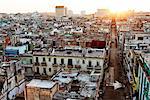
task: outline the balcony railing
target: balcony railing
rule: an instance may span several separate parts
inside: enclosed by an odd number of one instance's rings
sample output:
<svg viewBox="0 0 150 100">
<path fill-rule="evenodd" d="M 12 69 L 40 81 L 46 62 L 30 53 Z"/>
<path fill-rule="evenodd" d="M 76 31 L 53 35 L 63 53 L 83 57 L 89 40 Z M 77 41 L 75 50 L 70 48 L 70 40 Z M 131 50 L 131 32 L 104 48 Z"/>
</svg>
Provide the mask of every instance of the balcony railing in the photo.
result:
<svg viewBox="0 0 150 100">
<path fill-rule="evenodd" d="M 34 65 L 35 66 L 40 66 L 40 63 L 39 62 L 35 62 Z"/>
<path fill-rule="evenodd" d="M 53 67 L 58 67 L 58 64 L 53 64 Z"/>
<path fill-rule="evenodd" d="M 41 65 L 42 66 L 47 66 L 47 63 L 46 62 L 42 62 Z"/>
<path fill-rule="evenodd" d="M 66 66 L 70 69 L 74 67 L 71 65 Z"/>
<path fill-rule="evenodd" d="M 38 72 L 34 73 L 34 77 L 40 79 L 40 75 L 41 77 L 40 73 L 36 73 Z"/>
<path fill-rule="evenodd" d="M 67 65 L 63 64 L 60 64 L 61 67 L 65 67 Z"/>
<path fill-rule="evenodd" d="M 40 74 L 40 79 L 44 80 L 48 80 L 49 78 L 50 77 L 46 74 L 42 74 L 41 76 Z"/>
<path fill-rule="evenodd" d="M 93 69 L 93 66 L 88 66 L 87 64 L 87 69 Z"/>
<path fill-rule="evenodd" d="M 95 66 L 96 71 L 97 70 L 101 70 L 101 66 Z"/>
</svg>

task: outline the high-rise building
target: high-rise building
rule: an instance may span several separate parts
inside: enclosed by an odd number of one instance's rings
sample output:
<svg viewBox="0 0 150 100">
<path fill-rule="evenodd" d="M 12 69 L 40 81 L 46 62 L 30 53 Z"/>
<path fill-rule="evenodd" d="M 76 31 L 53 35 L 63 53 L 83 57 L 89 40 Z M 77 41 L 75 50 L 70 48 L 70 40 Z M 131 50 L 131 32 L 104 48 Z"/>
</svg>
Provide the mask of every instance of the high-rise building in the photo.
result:
<svg viewBox="0 0 150 100">
<path fill-rule="evenodd" d="M 66 7 L 62 6 L 57 6 L 55 7 L 56 17 L 60 17 L 65 16 L 67 15 L 67 11 Z"/>
</svg>

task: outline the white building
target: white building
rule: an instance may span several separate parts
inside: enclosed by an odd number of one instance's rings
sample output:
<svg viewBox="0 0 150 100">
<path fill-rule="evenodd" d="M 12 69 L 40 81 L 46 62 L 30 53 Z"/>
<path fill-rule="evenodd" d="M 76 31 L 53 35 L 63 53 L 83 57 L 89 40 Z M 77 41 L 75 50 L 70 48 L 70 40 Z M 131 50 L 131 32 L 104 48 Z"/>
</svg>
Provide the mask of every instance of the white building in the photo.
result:
<svg viewBox="0 0 150 100">
<path fill-rule="evenodd" d="M 66 49 L 54 49 L 50 52 L 44 51 L 34 51 L 33 54 L 34 72 L 39 74 L 42 75 L 46 75 L 50 76 L 57 72 L 61 69 L 63 68 L 65 70 L 80 70 L 85 71 L 90 70 L 88 71 L 96 70 L 100 70 L 101 73 L 103 73 L 103 68 L 105 57 L 105 50 L 103 49 L 72 49 L 74 48 L 70 49 L 64 48 Z"/>
<path fill-rule="evenodd" d="M 149 48 L 150 40 L 150 34 L 149 36 L 150 33 L 146 32 L 148 33 L 145 32 L 143 33 L 134 33 L 130 34 L 127 38 L 127 35 L 125 35 L 125 50 L 131 49 L 138 50 L 145 50 Z"/>
</svg>

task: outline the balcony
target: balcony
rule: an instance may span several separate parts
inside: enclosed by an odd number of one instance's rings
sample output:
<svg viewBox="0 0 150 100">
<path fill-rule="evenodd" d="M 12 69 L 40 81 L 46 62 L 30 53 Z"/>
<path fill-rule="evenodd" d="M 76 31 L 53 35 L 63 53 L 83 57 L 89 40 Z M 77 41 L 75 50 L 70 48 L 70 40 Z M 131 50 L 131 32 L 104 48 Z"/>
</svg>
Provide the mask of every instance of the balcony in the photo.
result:
<svg viewBox="0 0 150 100">
<path fill-rule="evenodd" d="M 68 65 L 67 67 L 70 69 L 74 68 L 73 67 L 73 65 Z"/>
<path fill-rule="evenodd" d="M 101 66 L 95 66 L 96 71 L 97 70 L 101 70 Z"/>
<path fill-rule="evenodd" d="M 77 69 L 81 69 L 81 66 L 79 65 L 75 65 L 76 70 Z"/>
<path fill-rule="evenodd" d="M 47 63 L 46 62 L 42 62 L 41 65 L 42 66 L 47 66 Z"/>
<path fill-rule="evenodd" d="M 41 77 L 40 73 L 36 73 L 38 72 L 34 73 L 34 78 L 39 79 L 40 79 L 40 75 Z"/>
<path fill-rule="evenodd" d="M 58 67 L 58 64 L 53 64 L 54 69 L 55 68 Z"/>
<path fill-rule="evenodd" d="M 40 66 L 40 63 L 39 62 L 35 62 L 34 65 L 35 66 Z"/>
<path fill-rule="evenodd" d="M 65 64 L 60 64 L 60 67 L 65 67 Z"/>
<path fill-rule="evenodd" d="M 93 66 L 88 66 L 87 64 L 87 69 L 89 70 L 93 70 Z"/>
</svg>

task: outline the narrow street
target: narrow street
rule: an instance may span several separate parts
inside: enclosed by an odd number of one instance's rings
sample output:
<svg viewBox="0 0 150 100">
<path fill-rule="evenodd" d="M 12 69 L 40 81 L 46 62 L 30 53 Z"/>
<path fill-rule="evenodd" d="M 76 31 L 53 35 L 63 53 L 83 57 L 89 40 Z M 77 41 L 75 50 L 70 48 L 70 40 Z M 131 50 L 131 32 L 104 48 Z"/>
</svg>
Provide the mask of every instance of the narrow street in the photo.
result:
<svg viewBox="0 0 150 100">
<path fill-rule="evenodd" d="M 126 98 L 129 97 L 130 92 L 128 88 L 129 86 L 126 76 L 122 62 L 123 58 L 121 49 L 119 49 L 117 38 L 118 38 L 117 36 L 116 23 L 114 18 L 112 21 L 111 31 L 112 29 L 111 34 L 111 40 L 109 52 L 108 56 L 109 56 L 108 66 L 109 66 L 107 71 L 105 71 L 105 79 L 104 79 L 105 81 L 103 85 L 104 85 L 104 91 L 103 100 L 131 100 Z M 113 84 L 117 81 L 123 85 L 125 86 L 121 88 L 115 90 Z"/>
<path fill-rule="evenodd" d="M 110 53 L 110 57 L 109 68 L 108 72 L 105 73 L 106 77 L 104 78 L 106 79 L 105 84 L 106 82 L 105 86 L 106 84 L 105 90 L 104 97 L 103 95 L 103 100 L 125 100 L 124 97 L 124 90 L 123 88 L 121 89 L 114 90 L 113 84 L 115 81 L 122 82 L 122 77 L 121 79 L 122 75 L 121 68 L 120 60 L 118 54 L 119 51 L 116 47 L 115 43 L 112 43 L 111 46 Z"/>
</svg>

